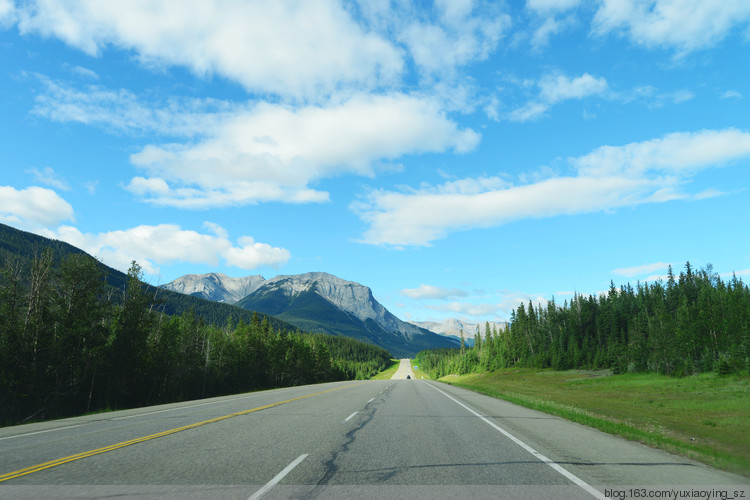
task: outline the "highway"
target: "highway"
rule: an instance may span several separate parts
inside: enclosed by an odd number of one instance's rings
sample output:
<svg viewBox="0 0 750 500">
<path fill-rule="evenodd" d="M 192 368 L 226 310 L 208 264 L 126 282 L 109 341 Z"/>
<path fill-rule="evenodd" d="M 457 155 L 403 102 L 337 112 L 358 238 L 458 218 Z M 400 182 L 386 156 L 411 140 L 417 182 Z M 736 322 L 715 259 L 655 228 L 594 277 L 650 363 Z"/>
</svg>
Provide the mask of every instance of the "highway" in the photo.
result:
<svg viewBox="0 0 750 500">
<path fill-rule="evenodd" d="M 608 498 L 643 498 L 642 492 L 660 491 L 658 498 L 671 498 L 664 491 L 712 494 L 701 498 L 735 497 L 735 491 L 750 499 L 750 480 L 633 443 L 554 417 L 472 392 L 432 381 L 402 380 L 341 382 L 290 388 L 86 416 L 0 429 L 0 498 L 312 498 Z"/>
</svg>

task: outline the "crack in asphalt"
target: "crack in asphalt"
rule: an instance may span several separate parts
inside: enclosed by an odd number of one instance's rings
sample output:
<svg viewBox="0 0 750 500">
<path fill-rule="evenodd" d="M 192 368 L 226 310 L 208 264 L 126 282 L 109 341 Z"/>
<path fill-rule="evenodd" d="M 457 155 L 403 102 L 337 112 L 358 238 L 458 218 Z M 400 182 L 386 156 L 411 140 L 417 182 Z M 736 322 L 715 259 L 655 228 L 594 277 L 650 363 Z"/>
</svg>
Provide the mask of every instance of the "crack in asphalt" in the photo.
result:
<svg viewBox="0 0 750 500">
<path fill-rule="evenodd" d="M 331 478 L 338 473 L 338 467 L 336 463 L 340 455 L 349 451 L 350 445 L 356 440 L 356 434 L 371 422 L 377 410 L 377 406 L 385 401 L 389 396 L 392 389 L 392 383 L 381 393 L 379 398 L 367 404 L 364 409 L 360 413 L 364 418 L 359 421 L 358 425 L 349 430 L 345 435 L 345 439 L 340 448 L 334 451 L 330 459 L 325 462 L 326 472 L 316 484 L 316 486 L 327 485 Z M 387 475 L 392 476 L 393 472 Z"/>
</svg>

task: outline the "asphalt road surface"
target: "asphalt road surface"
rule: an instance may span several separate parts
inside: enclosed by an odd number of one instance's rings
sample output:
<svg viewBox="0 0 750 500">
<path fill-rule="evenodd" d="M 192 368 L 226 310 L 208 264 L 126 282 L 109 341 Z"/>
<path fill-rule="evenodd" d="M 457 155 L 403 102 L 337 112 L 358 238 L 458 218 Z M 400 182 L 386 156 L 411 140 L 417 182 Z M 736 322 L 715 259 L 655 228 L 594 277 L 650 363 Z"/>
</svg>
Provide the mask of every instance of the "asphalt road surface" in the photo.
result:
<svg viewBox="0 0 750 500">
<path fill-rule="evenodd" d="M 444 384 L 414 379 L 404 380 L 342 382 L 267 391 L 4 428 L 0 428 L 0 498 L 357 498 L 533 498 L 750 498 L 750 480 L 595 431 L 567 421 Z"/>
<path fill-rule="evenodd" d="M 411 368 L 411 359 L 401 359 L 398 369 L 391 379 L 394 380 L 400 380 L 407 379 L 407 376 L 414 380 L 415 376 Z"/>
</svg>

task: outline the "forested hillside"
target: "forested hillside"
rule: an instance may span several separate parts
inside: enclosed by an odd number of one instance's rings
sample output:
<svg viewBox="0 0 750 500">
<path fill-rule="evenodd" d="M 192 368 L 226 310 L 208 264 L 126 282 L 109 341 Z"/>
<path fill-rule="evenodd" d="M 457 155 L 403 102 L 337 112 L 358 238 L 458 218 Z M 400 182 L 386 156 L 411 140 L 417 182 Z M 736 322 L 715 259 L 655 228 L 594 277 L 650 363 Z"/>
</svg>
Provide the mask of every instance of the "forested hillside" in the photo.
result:
<svg viewBox="0 0 750 500">
<path fill-rule="evenodd" d="M 176 316 L 163 313 L 163 292 L 143 283 L 139 266 L 135 262 L 125 277 L 122 290 L 109 285 L 105 266 L 83 252 L 60 251 L 56 246 L 35 249 L 30 256 L 19 253 L 6 244 L 0 262 L 0 424 L 12 424 L 35 419 L 59 417 L 99 410 L 132 407 L 267 388 L 352 378 L 366 378 L 390 365 L 390 353 L 378 347 L 345 338 L 307 334 L 264 316 L 250 312 L 248 321 L 231 315 L 223 315 L 223 323 L 210 324 L 193 309 Z"/>
<path fill-rule="evenodd" d="M 34 258 L 45 252 L 50 254 L 52 267 L 57 268 L 66 257 L 73 255 L 83 255 L 93 260 L 103 273 L 106 284 L 115 290 L 108 290 L 110 300 L 116 302 L 122 299 L 122 293 L 127 281 L 126 274 L 98 262 L 82 250 L 64 242 L 50 239 L 0 224 L 0 265 L 11 263 L 28 271 Z M 187 312 L 192 312 L 208 323 L 223 326 L 230 317 L 234 323 L 241 320 L 247 323 L 253 318 L 253 311 L 244 309 L 227 304 L 212 301 L 159 288 L 144 283 L 145 292 L 157 296 L 158 300 L 154 306 L 156 310 L 171 315 L 180 315 Z M 282 321 L 269 317 L 269 320 L 276 329 L 294 329 Z"/>
<path fill-rule="evenodd" d="M 724 282 L 710 266 L 696 272 L 688 262 L 679 277 L 675 277 L 670 266 L 667 282 L 660 281 L 650 284 L 626 285 L 618 289 L 612 283 L 608 293 L 595 297 L 578 295 L 561 306 L 551 299 L 546 306 L 522 303 L 513 314 L 508 326 L 500 331 L 488 327 L 477 335 L 473 348 L 425 351 L 417 355 L 419 366 L 434 377 L 517 366 L 559 369 L 610 369 L 614 372 L 655 372 L 678 376 L 699 372 L 716 371 L 722 374 L 747 372 L 750 367 L 750 288 L 735 276 Z"/>
</svg>

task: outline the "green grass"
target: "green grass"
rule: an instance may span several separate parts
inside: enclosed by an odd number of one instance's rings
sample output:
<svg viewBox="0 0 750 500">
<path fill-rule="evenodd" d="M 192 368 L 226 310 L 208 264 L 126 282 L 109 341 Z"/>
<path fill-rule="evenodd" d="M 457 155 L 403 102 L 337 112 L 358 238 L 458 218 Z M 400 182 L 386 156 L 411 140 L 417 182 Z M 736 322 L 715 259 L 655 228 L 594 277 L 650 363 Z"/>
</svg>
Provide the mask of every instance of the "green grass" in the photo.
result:
<svg viewBox="0 0 750 500">
<path fill-rule="evenodd" d="M 393 359 L 391 361 L 392 363 L 387 369 L 371 377 L 370 380 L 381 380 L 390 379 L 395 374 L 398 369 L 401 360 Z"/>
<path fill-rule="evenodd" d="M 731 376 L 723 377 L 710 373 L 681 378 L 675 378 L 654 374 L 633 374 L 613 375 L 603 372 L 534 370 L 530 369 L 507 369 L 488 373 L 443 377 L 442 381 L 504 399 L 520 405 L 563 417 L 604 431 L 688 457 L 722 469 L 750 476 L 750 377 Z"/>
</svg>

